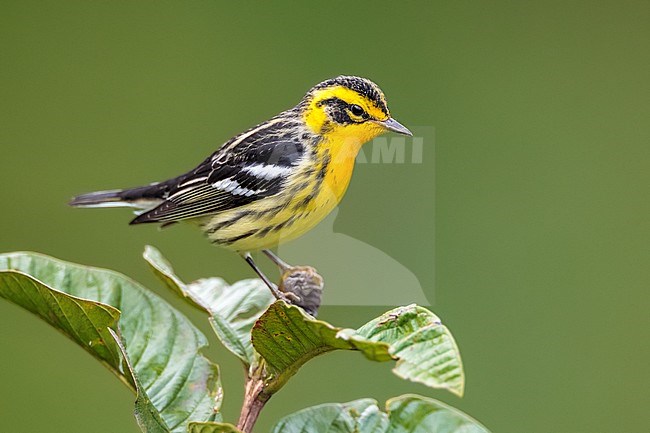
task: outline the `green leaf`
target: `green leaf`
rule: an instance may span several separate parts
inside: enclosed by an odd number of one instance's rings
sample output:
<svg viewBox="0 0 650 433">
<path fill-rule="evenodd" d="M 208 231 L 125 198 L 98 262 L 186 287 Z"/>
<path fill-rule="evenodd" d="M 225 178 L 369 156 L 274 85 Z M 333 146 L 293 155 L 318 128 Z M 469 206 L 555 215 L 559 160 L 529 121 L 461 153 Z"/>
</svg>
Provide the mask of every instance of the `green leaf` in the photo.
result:
<svg viewBox="0 0 650 433">
<path fill-rule="evenodd" d="M 463 391 L 464 377 L 460 355 L 452 336 L 435 315 L 424 308 L 413 305 L 392 310 L 356 330 L 337 328 L 326 322 L 314 319 L 296 307 L 279 301 L 272 304 L 253 327 L 252 336 L 253 345 L 266 362 L 270 372 L 276 377 L 271 392 L 282 386 L 308 360 L 320 354 L 339 349 L 361 351 L 369 360 L 380 361 L 398 360 L 393 371 L 400 377 L 423 383 L 431 387 L 447 389 L 461 396 Z"/>
<path fill-rule="evenodd" d="M 274 382 L 269 392 L 277 391 L 306 362 L 316 356 L 336 349 L 353 350 L 360 350 L 367 357 L 372 360 L 383 361 L 393 359 L 389 352 L 389 347 L 386 343 L 368 341 L 355 335 L 353 330 L 344 330 L 333 326 L 326 322 L 315 319 L 307 314 L 300 308 L 288 304 L 283 301 L 277 301 L 271 305 L 255 324 L 251 335 L 253 346 L 265 361 L 270 373 L 274 376 Z"/>
<path fill-rule="evenodd" d="M 427 432 L 444 433 L 489 433 L 489 430 L 476 420 L 462 412 L 437 400 L 416 395 L 408 394 L 388 400 L 386 406 L 389 415 L 390 423 L 387 433 L 423 433 Z"/>
<path fill-rule="evenodd" d="M 188 433 L 243 433 L 233 425 L 228 423 L 210 422 L 203 423 L 195 422 L 191 422 L 188 427 Z"/>
<path fill-rule="evenodd" d="M 109 305 L 69 295 L 53 290 L 27 274 L 17 271 L 0 270 L 0 296 L 7 299 L 29 311 L 39 316 L 48 323 L 72 339 L 84 349 L 101 362 L 131 388 L 135 390 L 135 384 L 131 377 L 123 373 L 122 361 L 119 348 L 113 342 L 113 338 L 109 329 L 118 330 L 117 324 L 120 317 L 120 311 Z M 5 256 L 0 256 L 0 269 L 6 269 Z"/>
<path fill-rule="evenodd" d="M 121 339 L 117 333 L 110 328 L 109 331 L 120 351 L 123 358 L 125 367 L 134 383 L 136 394 L 135 410 L 134 413 L 138 424 L 142 432 L 149 433 L 166 433 L 170 432 L 159 412 L 148 397 L 137 377 L 136 373 L 128 360 L 127 352 Z"/>
<path fill-rule="evenodd" d="M 301 410 L 282 419 L 274 426 L 272 433 L 350 433 L 354 432 L 365 433 L 379 433 L 384 432 L 388 422 L 387 416 L 379 411 L 375 399 L 361 399 L 347 403 L 333 403 L 320 405 Z M 376 422 L 368 422 L 367 412 L 377 414 Z M 359 429 L 363 421 L 365 430 Z"/>
<path fill-rule="evenodd" d="M 390 353 L 398 359 L 396 366 L 393 370 L 395 374 L 403 378 L 424 384 L 431 387 L 447 389 L 459 396 L 463 395 L 465 378 L 459 350 L 448 328 L 443 325 L 437 316 L 425 308 L 414 305 L 411 305 L 394 309 L 371 321 L 357 330 L 357 335 L 364 337 L 371 341 L 384 342 L 390 344 Z"/>
<path fill-rule="evenodd" d="M 304 409 L 288 416 L 279 421 L 273 429 L 271 433 L 489 433 L 489 431 L 477 421 L 459 411 L 436 400 L 415 395 L 405 395 L 387 401 L 386 413 L 380 410 L 375 400 L 364 399 L 342 404 L 325 404 Z"/>
<path fill-rule="evenodd" d="M 58 329 L 98 359 L 125 383 L 138 392 L 136 404 L 136 418 L 145 432 L 185 432 L 189 420 L 211 421 L 217 419 L 222 397 L 218 368 L 199 353 L 207 343 L 205 337 L 181 314 L 157 296 L 135 282 L 116 272 L 73 264 L 42 255 L 31 253 L 0 254 L 0 296 L 34 313 Z M 117 342 L 112 335 L 120 335 Z"/>
<path fill-rule="evenodd" d="M 160 278 L 175 292 L 195 306 L 207 312 L 210 316 L 210 322 L 217 336 L 224 346 L 243 361 L 246 366 L 254 364 L 256 359 L 256 355 L 251 344 L 250 332 L 255 322 L 274 299 L 272 294 L 260 279 L 247 279 L 229 286 L 222 278 L 213 278 L 203 279 L 187 284 L 180 280 L 175 274 L 170 264 L 156 248 L 147 245 L 144 254 L 144 258 L 151 266 L 155 274 Z"/>
</svg>

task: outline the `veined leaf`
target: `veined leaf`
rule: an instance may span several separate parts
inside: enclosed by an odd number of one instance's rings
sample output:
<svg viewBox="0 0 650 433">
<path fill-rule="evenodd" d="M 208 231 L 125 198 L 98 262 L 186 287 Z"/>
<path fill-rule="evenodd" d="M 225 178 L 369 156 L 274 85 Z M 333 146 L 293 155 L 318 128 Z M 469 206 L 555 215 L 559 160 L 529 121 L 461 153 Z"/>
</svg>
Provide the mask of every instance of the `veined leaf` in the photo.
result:
<svg viewBox="0 0 650 433">
<path fill-rule="evenodd" d="M 0 296 L 24 308 L 40 317 L 52 326 L 72 339 L 85 350 L 100 361 L 130 387 L 135 391 L 135 384 L 128 372 L 124 372 L 120 351 L 114 343 L 109 329 L 117 330 L 120 311 L 110 305 L 73 296 L 53 290 L 31 276 L 19 271 L 7 271 L 6 255 L 0 257 Z M 78 318 L 73 323 L 70 318 Z"/>
<path fill-rule="evenodd" d="M 490 433 L 487 429 L 478 422 L 465 414 L 436 400 L 415 395 L 405 395 L 389 400 L 386 405 L 387 412 L 382 412 L 374 400 L 364 399 L 342 404 L 325 404 L 301 410 L 282 419 L 273 429 L 271 433 L 461 433 Z"/>
<path fill-rule="evenodd" d="M 46 256 L 32 253 L 0 254 L 0 296 L 34 313 L 58 329 L 98 359 L 134 390 L 139 391 L 136 403 L 136 416 L 141 427 L 148 432 L 185 432 L 190 420 L 217 420 L 222 396 L 217 367 L 200 354 L 200 349 L 208 344 L 204 335 L 190 323 L 188 319 L 154 294 L 130 279 L 116 272 L 69 263 Z M 113 333 L 119 336 L 119 344 L 113 338 Z"/>
<path fill-rule="evenodd" d="M 134 383 L 136 395 L 135 408 L 134 414 L 142 432 L 149 433 L 166 433 L 171 432 L 162 418 L 160 413 L 149 399 L 128 359 L 128 354 L 120 337 L 112 328 L 107 328 L 120 351 L 124 362 L 125 370 Z"/>
<path fill-rule="evenodd" d="M 251 336 L 254 347 L 264 360 L 269 371 L 274 377 L 272 392 L 280 388 L 306 362 L 316 356 L 336 349 L 353 350 L 361 350 L 368 359 L 380 361 L 392 360 L 387 343 L 375 342 L 356 337 L 353 330 L 344 330 L 333 326 L 326 322 L 315 319 L 296 306 L 289 305 L 283 301 L 275 301 L 254 325 Z"/>
<path fill-rule="evenodd" d="M 326 322 L 314 319 L 296 307 L 279 301 L 272 304 L 253 327 L 252 344 L 266 362 L 269 370 L 276 378 L 275 388 L 281 386 L 306 362 L 317 355 L 338 349 L 361 351 L 368 359 L 379 361 L 398 360 L 394 371 L 398 376 L 434 387 L 447 389 L 462 396 L 464 377 L 459 352 L 451 335 L 434 314 L 423 308 L 413 305 L 392 310 L 365 325 L 358 330 L 336 328 Z"/>
<path fill-rule="evenodd" d="M 379 433 L 383 433 L 388 425 L 388 417 L 378 409 L 377 402 L 372 399 L 362 399 L 346 403 L 334 403 L 319 405 L 301 410 L 282 419 L 274 426 L 272 433 Z M 368 422 L 369 413 L 377 414 L 376 423 Z M 363 423 L 364 430 L 360 430 Z"/>
<path fill-rule="evenodd" d="M 384 342 L 390 344 L 390 353 L 398 359 L 396 366 L 393 370 L 395 374 L 403 378 L 422 383 L 433 388 L 444 388 L 462 397 L 464 389 L 464 373 L 459 350 L 449 330 L 443 325 L 437 316 L 425 308 L 413 305 L 398 307 L 369 322 L 357 330 L 356 335 L 364 337 L 371 341 Z"/>
<path fill-rule="evenodd" d="M 170 264 L 156 248 L 147 245 L 144 254 L 144 258 L 151 266 L 155 274 L 165 282 L 168 287 L 195 306 L 210 314 L 210 322 L 217 336 L 224 346 L 243 361 L 247 367 L 255 362 L 255 355 L 251 342 L 250 332 L 255 322 L 272 302 L 274 297 L 261 280 L 255 279 L 242 280 L 232 285 L 227 284 L 222 278 L 211 278 L 203 279 L 187 284 L 180 280 L 175 274 Z"/>
<path fill-rule="evenodd" d="M 489 433 L 488 429 L 479 422 L 461 411 L 436 400 L 412 394 L 408 394 L 388 400 L 386 404 L 386 409 L 389 415 L 390 425 L 385 433 L 422 433 L 426 432 L 445 433 Z"/>
</svg>

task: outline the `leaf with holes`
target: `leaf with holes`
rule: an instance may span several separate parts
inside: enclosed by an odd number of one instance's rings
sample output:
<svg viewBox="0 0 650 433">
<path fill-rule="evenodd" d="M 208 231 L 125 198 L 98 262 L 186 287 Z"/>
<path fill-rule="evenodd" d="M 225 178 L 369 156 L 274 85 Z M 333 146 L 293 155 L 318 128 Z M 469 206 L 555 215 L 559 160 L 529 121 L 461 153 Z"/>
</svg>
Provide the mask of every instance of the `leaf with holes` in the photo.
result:
<svg viewBox="0 0 650 433">
<path fill-rule="evenodd" d="M 275 377 L 269 390 L 273 391 L 283 386 L 289 378 L 295 374 L 302 365 L 315 356 L 338 349 L 349 350 L 358 350 L 371 360 L 385 361 L 393 358 L 389 353 L 389 346 L 385 343 L 369 341 L 355 337 L 353 330 L 344 330 L 333 326 L 326 322 L 315 319 L 304 312 L 301 308 L 287 304 L 283 301 L 276 301 L 267 310 L 256 323 L 252 331 L 252 344 L 265 361 L 269 372 Z"/>
<path fill-rule="evenodd" d="M 308 360 L 320 354 L 339 349 L 361 351 L 368 359 L 376 361 L 397 360 L 394 371 L 399 377 L 423 383 L 431 387 L 447 389 L 456 394 L 463 395 L 464 377 L 459 351 L 450 333 L 433 313 L 421 307 L 413 305 L 392 310 L 357 330 L 337 328 L 325 322 L 310 317 L 297 307 L 278 301 L 271 305 L 254 326 L 252 333 L 253 345 L 266 362 L 275 379 L 273 387 L 282 385 Z"/>
</svg>

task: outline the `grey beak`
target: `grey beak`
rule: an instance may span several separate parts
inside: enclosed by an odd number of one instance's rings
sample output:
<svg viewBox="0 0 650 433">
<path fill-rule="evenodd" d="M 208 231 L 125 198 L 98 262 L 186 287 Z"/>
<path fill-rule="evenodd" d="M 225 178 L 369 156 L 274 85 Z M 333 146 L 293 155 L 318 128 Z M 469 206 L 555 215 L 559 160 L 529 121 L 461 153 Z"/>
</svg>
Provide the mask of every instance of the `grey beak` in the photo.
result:
<svg viewBox="0 0 650 433">
<path fill-rule="evenodd" d="M 413 135 L 411 131 L 393 118 L 386 119 L 388 120 L 377 122 L 382 126 L 388 130 L 400 134 L 411 136 Z"/>
</svg>

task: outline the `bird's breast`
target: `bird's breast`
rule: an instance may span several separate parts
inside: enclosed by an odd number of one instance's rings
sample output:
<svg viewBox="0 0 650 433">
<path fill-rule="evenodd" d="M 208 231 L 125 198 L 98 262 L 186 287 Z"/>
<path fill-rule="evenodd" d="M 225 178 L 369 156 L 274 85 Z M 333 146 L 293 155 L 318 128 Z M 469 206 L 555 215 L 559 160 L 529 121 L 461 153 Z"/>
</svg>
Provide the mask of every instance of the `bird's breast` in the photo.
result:
<svg viewBox="0 0 650 433">
<path fill-rule="evenodd" d="M 344 140 L 335 140 L 330 140 L 324 141 L 319 149 L 319 169 L 321 170 L 323 193 L 332 196 L 337 203 L 341 200 L 347 189 L 354 169 L 355 160 L 361 146 L 353 142 L 348 143 Z"/>
<path fill-rule="evenodd" d="M 306 156 L 295 169 L 293 174 L 288 178 L 280 193 L 231 211 L 220 213 L 205 221 L 203 227 L 212 241 L 222 246 L 239 251 L 248 251 L 269 248 L 297 237 L 314 227 L 336 207 L 344 195 L 351 178 L 357 152 L 353 148 L 345 148 L 338 143 L 321 142 L 310 155 Z"/>
</svg>

